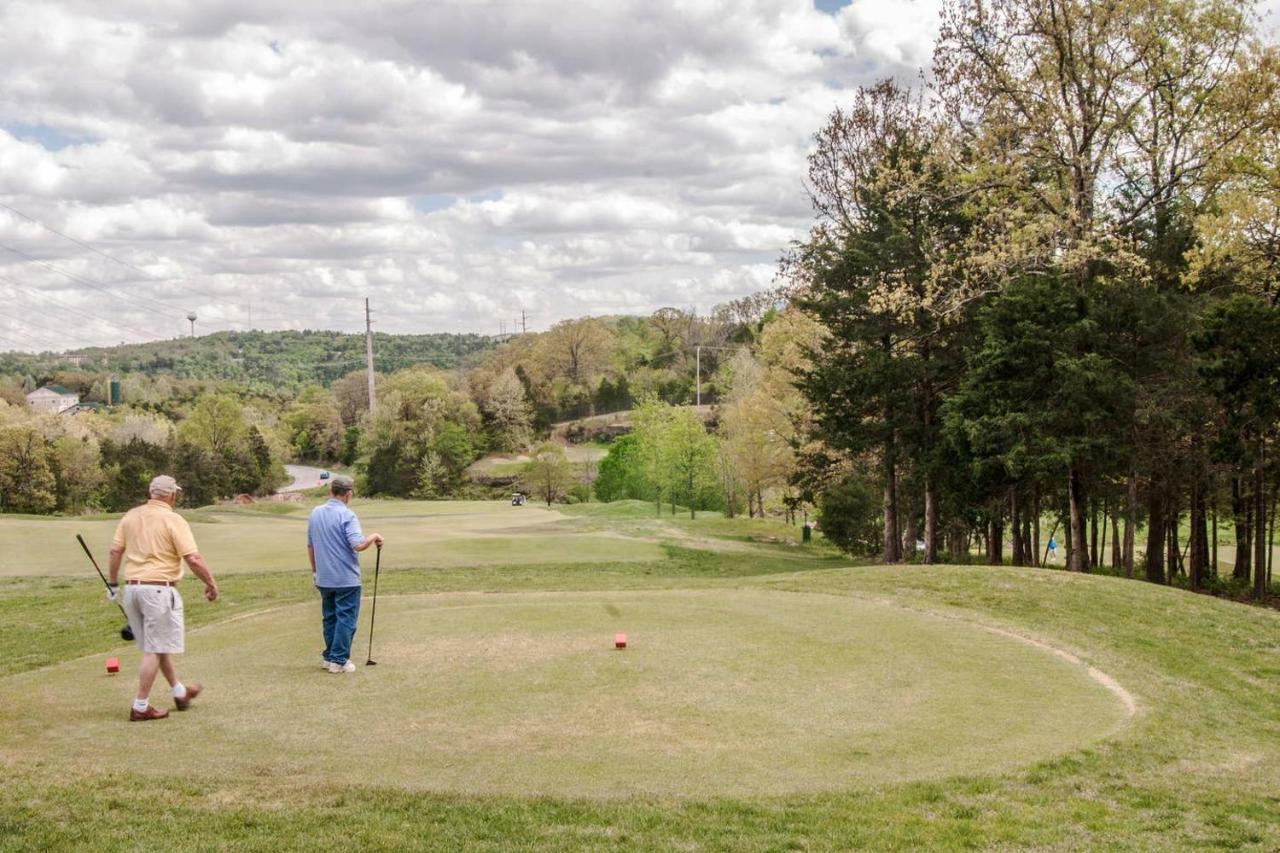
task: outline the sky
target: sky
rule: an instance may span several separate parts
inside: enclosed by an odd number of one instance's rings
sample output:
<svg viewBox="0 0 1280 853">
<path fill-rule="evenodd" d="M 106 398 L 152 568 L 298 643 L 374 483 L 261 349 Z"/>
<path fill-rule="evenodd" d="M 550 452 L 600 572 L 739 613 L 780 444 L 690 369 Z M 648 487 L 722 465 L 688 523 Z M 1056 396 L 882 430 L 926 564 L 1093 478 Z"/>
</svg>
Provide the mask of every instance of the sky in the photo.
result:
<svg viewBox="0 0 1280 853">
<path fill-rule="evenodd" d="M 397 333 L 514 331 L 523 310 L 531 331 L 577 315 L 647 314 L 666 305 L 697 311 L 772 286 L 782 252 L 813 220 L 805 189 L 806 158 L 816 129 L 860 85 L 887 76 L 912 81 L 929 62 L 940 0 L 425 0 L 308 0 L 64 0 L 0 0 L 0 345 L 0 349 L 59 349 L 170 337 L 190 332 L 186 314 L 195 312 L 197 334 L 220 329 L 364 329 L 363 299 L 370 299 L 376 330 Z"/>
</svg>

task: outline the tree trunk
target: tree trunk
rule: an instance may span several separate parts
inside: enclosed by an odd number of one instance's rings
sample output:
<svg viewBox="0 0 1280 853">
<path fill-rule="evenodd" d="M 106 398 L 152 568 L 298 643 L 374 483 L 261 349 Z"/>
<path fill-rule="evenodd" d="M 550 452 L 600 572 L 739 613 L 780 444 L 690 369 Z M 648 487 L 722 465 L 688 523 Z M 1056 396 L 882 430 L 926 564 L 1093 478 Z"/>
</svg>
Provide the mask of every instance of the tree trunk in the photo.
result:
<svg viewBox="0 0 1280 853">
<path fill-rule="evenodd" d="M 900 561 L 900 541 L 897 511 L 897 474 L 893 439 L 888 439 L 885 447 L 884 470 L 885 482 L 883 500 L 883 551 L 882 558 L 884 563 L 896 563 Z"/>
<path fill-rule="evenodd" d="M 1094 569 L 1098 567 L 1099 563 L 1099 531 L 1097 499 L 1089 501 L 1088 510 L 1088 514 L 1090 529 L 1090 539 L 1089 558 L 1088 565 L 1090 569 Z"/>
<path fill-rule="evenodd" d="M 1123 551 L 1123 563 L 1125 576 L 1130 578 L 1134 577 L 1135 559 L 1136 519 L 1138 495 L 1137 478 L 1136 471 L 1131 471 L 1128 480 Z"/>
<path fill-rule="evenodd" d="M 1085 522 L 1085 498 L 1082 475 L 1076 466 L 1072 465 L 1068 473 L 1068 492 L 1071 535 L 1069 541 L 1068 566 L 1071 571 L 1084 572 L 1088 570 L 1089 562 L 1087 551 L 1088 543 Z"/>
<path fill-rule="evenodd" d="M 1265 518 L 1266 519 L 1263 439 L 1259 438 L 1254 467 L 1254 514 L 1253 512 L 1255 534 L 1254 575 L 1254 597 L 1260 601 L 1266 597 L 1266 546 L 1267 542 Z"/>
<path fill-rule="evenodd" d="M 1110 565 L 1113 572 L 1117 572 L 1121 569 L 1123 562 L 1119 530 L 1119 520 L 1117 512 L 1113 511 L 1111 517 L 1111 554 Z"/>
<path fill-rule="evenodd" d="M 1033 563 L 1038 566 L 1043 566 L 1043 554 L 1040 547 L 1041 541 L 1040 530 L 1041 516 L 1041 508 L 1040 487 L 1037 483 L 1033 495 L 1033 505 L 1032 509 L 1033 517 Z"/>
<path fill-rule="evenodd" d="M 1250 546 L 1251 540 L 1249 518 L 1252 504 L 1244 499 L 1241 477 L 1237 475 L 1232 480 L 1232 509 L 1235 528 L 1236 549 L 1233 570 L 1233 579 L 1247 581 L 1250 577 Z"/>
<path fill-rule="evenodd" d="M 1009 496 L 1011 527 L 1011 536 L 1012 564 L 1016 566 L 1025 565 L 1024 543 L 1022 532 L 1022 520 L 1016 487 L 1010 489 Z"/>
<path fill-rule="evenodd" d="M 1166 532 L 1164 518 L 1164 502 L 1154 483 L 1148 499 L 1148 527 L 1145 574 L 1147 580 L 1156 583 L 1163 583 L 1165 579 L 1164 572 L 1164 557 Z"/>
<path fill-rule="evenodd" d="M 989 565 L 1001 565 L 1003 556 L 1003 531 L 1002 518 L 999 513 L 994 513 L 990 520 L 987 555 Z"/>
<path fill-rule="evenodd" d="M 1171 584 L 1175 575 L 1180 573 L 1180 549 L 1178 536 L 1179 518 L 1179 510 L 1175 507 L 1168 515 L 1166 521 L 1168 533 L 1167 541 L 1168 549 L 1167 581 Z"/>
<path fill-rule="evenodd" d="M 1215 494 L 1215 500 L 1210 504 L 1211 516 L 1211 534 L 1212 538 L 1211 561 L 1210 573 L 1215 579 L 1218 575 L 1219 567 L 1218 524 L 1216 499 L 1217 495 Z"/>
<path fill-rule="evenodd" d="M 1274 543 L 1276 519 L 1277 492 L 1280 484 L 1273 483 L 1271 491 L 1271 503 L 1269 519 L 1269 526 L 1266 567 L 1266 589 L 1269 590 L 1272 582 L 1272 568 L 1274 553 Z"/>
<path fill-rule="evenodd" d="M 1193 591 L 1201 588 L 1205 571 L 1204 549 L 1202 544 L 1205 538 L 1204 513 L 1204 488 L 1198 475 L 1191 483 L 1191 500 L 1189 546 L 1190 557 L 1189 570 L 1189 586 Z"/>
<path fill-rule="evenodd" d="M 1095 552 L 1094 570 L 1100 568 L 1104 563 L 1103 557 L 1107 547 L 1109 500 L 1104 499 L 1101 512 L 1101 519 L 1100 542 Z"/>
<path fill-rule="evenodd" d="M 926 564 L 933 564 L 937 562 L 938 553 L 937 542 L 938 509 L 937 504 L 936 484 L 934 477 L 926 472 L 924 486 L 924 540 L 925 546 L 922 560 Z"/>
<path fill-rule="evenodd" d="M 918 540 L 918 524 L 914 506 L 907 508 L 902 540 L 902 554 L 905 561 L 914 562 L 916 553 L 916 544 Z"/>
</svg>

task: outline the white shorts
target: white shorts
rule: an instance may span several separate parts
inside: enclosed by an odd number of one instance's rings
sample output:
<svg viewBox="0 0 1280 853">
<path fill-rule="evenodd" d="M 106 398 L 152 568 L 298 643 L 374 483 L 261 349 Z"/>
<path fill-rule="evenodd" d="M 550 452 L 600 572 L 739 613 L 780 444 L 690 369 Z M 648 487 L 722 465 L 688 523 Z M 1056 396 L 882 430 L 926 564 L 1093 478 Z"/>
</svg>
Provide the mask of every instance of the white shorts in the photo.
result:
<svg viewBox="0 0 1280 853">
<path fill-rule="evenodd" d="M 183 601 L 176 587 L 144 584 L 125 584 L 124 589 L 123 606 L 139 648 L 143 653 L 175 654 L 184 652 L 184 608 Z"/>
</svg>

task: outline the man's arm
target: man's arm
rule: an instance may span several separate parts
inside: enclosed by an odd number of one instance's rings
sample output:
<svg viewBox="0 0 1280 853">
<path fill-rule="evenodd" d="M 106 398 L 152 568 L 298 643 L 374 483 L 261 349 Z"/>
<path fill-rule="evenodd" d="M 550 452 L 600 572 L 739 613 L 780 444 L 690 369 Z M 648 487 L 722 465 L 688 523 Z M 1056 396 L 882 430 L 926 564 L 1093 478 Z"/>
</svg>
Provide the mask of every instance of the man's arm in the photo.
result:
<svg viewBox="0 0 1280 853">
<path fill-rule="evenodd" d="M 109 568 L 108 573 L 109 583 L 113 586 L 117 585 L 117 581 L 123 555 L 125 551 L 124 546 L 113 546 L 109 553 Z"/>
<path fill-rule="evenodd" d="M 205 598 L 211 602 L 217 599 L 219 590 L 211 572 L 203 558 L 198 552 L 193 552 L 183 557 L 188 566 L 205 584 Z"/>
<path fill-rule="evenodd" d="M 314 578 L 316 571 L 316 566 L 314 548 L 309 542 L 307 546 L 307 551 L 312 573 Z"/>
<path fill-rule="evenodd" d="M 381 546 L 383 538 L 380 534 L 374 533 L 364 536 L 356 516 L 351 512 L 344 522 L 344 533 L 350 547 L 356 552 L 362 552 L 375 545 Z"/>
</svg>

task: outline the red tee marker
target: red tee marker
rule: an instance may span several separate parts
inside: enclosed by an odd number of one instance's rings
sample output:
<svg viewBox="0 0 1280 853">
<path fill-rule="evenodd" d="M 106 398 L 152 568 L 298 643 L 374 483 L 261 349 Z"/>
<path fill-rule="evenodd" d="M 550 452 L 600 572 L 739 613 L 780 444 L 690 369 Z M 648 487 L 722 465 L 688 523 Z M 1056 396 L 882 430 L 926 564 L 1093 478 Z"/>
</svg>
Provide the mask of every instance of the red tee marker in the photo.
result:
<svg viewBox="0 0 1280 853">
<path fill-rule="evenodd" d="M 627 638 L 625 633 L 617 633 L 615 636 L 615 649 L 625 649 L 627 646 Z"/>
<path fill-rule="evenodd" d="M 119 672 L 119 662 L 118 658 L 113 657 L 106 660 L 106 670 L 108 674 L 114 674 Z"/>
</svg>

